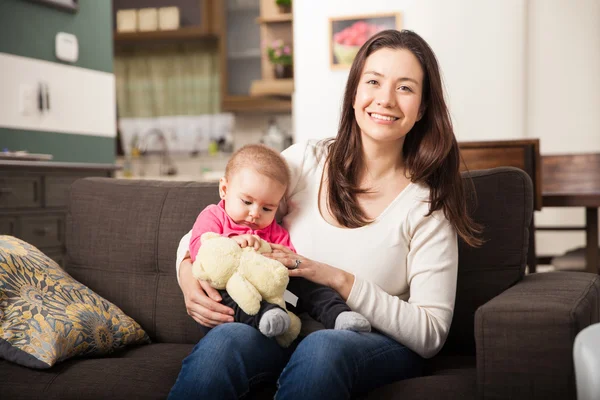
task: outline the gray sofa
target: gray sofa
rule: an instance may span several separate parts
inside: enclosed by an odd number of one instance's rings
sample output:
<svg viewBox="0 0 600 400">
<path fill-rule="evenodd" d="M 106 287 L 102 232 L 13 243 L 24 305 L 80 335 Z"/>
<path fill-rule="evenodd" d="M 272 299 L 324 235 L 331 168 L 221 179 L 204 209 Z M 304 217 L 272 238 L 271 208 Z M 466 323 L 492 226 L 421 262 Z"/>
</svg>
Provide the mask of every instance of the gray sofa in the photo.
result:
<svg viewBox="0 0 600 400">
<path fill-rule="evenodd" d="M 473 217 L 485 226 L 485 245 L 474 250 L 460 243 L 459 270 L 456 308 L 450 335 L 442 351 L 427 363 L 426 376 L 389 385 L 370 393 L 368 399 L 575 399 L 575 387 L 572 348 L 576 334 L 585 327 L 600 320 L 599 310 L 600 280 L 598 276 L 584 273 L 550 273 L 524 276 L 529 222 L 532 217 L 532 190 L 530 178 L 520 170 L 508 167 L 470 173 L 478 196 Z M 114 303 L 141 324 L 153 340 L 153 344 L 128 348 L 109 357 L 67 360 L 48 370 L 32 370 L 0 360 L 0 398 L 8 399 L 164 399 L 176 379 L 183 359 L 201 337 L 200 328 L 186 313 L 182 296 L 175 278 L 175 252 L 180 237 L 189 230 L 198 212 L 206 205 L 218 200 L 216 186 L 196 183 L 118 180 L 105 178 L 88 178 L 77 181 L 71 189 L 67 229 L 67 270 L 73 277 Z M 272 398 L 273 385 L 256 389 L 253 398 Z"/>
</svg>

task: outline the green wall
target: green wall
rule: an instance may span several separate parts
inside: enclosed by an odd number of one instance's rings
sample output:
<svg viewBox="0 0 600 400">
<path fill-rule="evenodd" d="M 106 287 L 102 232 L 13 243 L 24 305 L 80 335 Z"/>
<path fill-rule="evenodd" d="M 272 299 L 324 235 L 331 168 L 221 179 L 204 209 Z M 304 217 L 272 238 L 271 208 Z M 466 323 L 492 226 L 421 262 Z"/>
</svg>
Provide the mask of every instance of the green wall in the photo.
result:
<svg viewBox="0 0 600 400">
<path fill-rule="evenodd" d="M 75 14 L 26 0 L 0 0 L 0 52 L 59 63 L 54 54 L 54 42 L 56 33 L 61 31 L 76 34 L 79 45 L 79 58 L 77 62 L 69 65 L 100 71 L 113 73 L 112 13 L 112 2 L 108 0 L 79 0 L 79 9 Z M 7 148 L 11 150 L 27 150 L 32 153 L 52 153 L 55 161 L 94 162 L 115 162 L 115 139 L 106 137 L 13 129 L 0 127 L 0 150 Z M 0 74 L 4 72 L 0 64 Z"/>
<path fill-rule="evenodd" d="M 0 143 L 2 149 L 7 148 L 11 150 L 24 150 L 26 144 L 26 150 L 30 153 L 38 153 L 51 154 L 54 156 L 52 161 L 84 162 L 91 163 L 114 163 L 115 159 L 115 139 L 98 136 L 80 135 L 49 132 L 44 132 L 25 130 L 18 130 L 6 128 L 0 128 Z"/>
</svg>

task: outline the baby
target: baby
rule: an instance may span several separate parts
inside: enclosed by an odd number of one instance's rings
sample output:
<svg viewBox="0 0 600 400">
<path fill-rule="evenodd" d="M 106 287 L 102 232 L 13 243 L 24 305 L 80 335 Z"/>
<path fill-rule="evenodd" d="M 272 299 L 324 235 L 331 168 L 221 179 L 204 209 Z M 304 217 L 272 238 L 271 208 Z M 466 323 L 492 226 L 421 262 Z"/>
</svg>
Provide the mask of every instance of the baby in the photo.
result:
<svg viewBox="0 0 600 400">
<path fill-rule="evenodd" d="M 200 236 L 206 232 L 214 232 L 233 239 L 242 247 L 260 247 L 260 238 L 270 243 L 282 244 L 295 252 L 287 231 L 274 220 L 278 206 L 285 193 L 290 180 L 290 174 L 285 160 L 275 151 L 264 145 L 246 145 L 233 154 L 226 167 L 225 176 L 220 179 L 219 186 L 220 201 L 218 205 L 209 205 L 199 215 L 193 227 L 189 250 L 193 263 L 201 246 Z M 298 308 L 309 313 L 311 317 L 320 322 L 328 329 L 343 329 L 357 331 L 370 331 L 370 325 L 367 319 L 360 314 L 352 311 L 336 291 L 328 287 L 300 278 L 291 278 L 287 289 L 298 297 Z M 290 316 L 279 306 L 262 300 L 259 312 L 253 316 L 246 314 L 224 290 L 219 290 L 223 304 L 232 308 L 235 312 L 234 320 L 253 326 L 267 337 L 277 336 L 288 330 L 290 323 Z"/>
</svg>

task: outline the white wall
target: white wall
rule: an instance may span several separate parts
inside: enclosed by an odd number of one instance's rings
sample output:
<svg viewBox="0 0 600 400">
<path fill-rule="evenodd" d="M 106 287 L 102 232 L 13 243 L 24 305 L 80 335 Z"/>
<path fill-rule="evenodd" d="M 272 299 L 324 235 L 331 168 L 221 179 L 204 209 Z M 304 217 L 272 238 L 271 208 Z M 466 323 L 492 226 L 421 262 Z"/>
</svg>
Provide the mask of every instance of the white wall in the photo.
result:
<svg viewBox="0 0 600 400">
<path fill-rule="evenodd" d="M 548 154 L 600 152 L 600 0 L 531 0 L 528 22 L 528 75 L 527 136 L 540 138 L 541 153 Z M 585 244 L 585 235 L 582 231 L 557 233 L 537 232 L 537 253 L 542 254 L 555 254 Z M 540 212 L 536 212 L 536 225 L 584 225 L 585 219 L 584 208 L 545 208 Z"/>
<path fill-rule="evenodd" d="M 294 132 L 296 141 L 336 135 L 347 71 L 331 71 L 329 67 L 328 18 L 335 16 L 370 14 L 381 12 L 403 12 L 403 27 L 415 31 L 425 38 L 436 53 L 441 66 L 456 134 L 459 140 L 486 140 L 528 137 L 540 137 L 542 154 L 600 152 L 600 0 L 401 0 L 304 0 L 294 2 L 294 43 L 295 59 Z M 538 233 L 538 253 L 554 254 L 584 243 L 583 232 L 567 233 Z M 584 224 L 583 209 L 546 209 L 536 214 L 536 225 Z"/>
<path fill-rule="evenodd" d="M 449 97 L 449 104 L 458 137 L 462 140 L 493 138 L 511 138 L 524 136 L 525 74 L 525 44 L 523 40 L 526 30 L 525 18 L 526 0 L 496 1 L 456 0 L 419 0 L 331 0 L 319 3 L 317 8 L 315 0 L 294 2 L 295 96 L 294 100 L 295 140 L 336 135 L 341 101 L 348 71 L 330 71 L 329 66 L 328 18 L 335 16 L 370 14 L 381 12 L 402 12 L 404 28 L 414 30 L 426 39 L 436 53 L 441 66 Z"/>
<path fill-rule="evenodd" d="M 529 102 L 528 107 L 528 136 L 539 137 L 542 154 L 596 152 L 600 151 L 600 0 L 530 0 L 531 9 L 528 27 L 529 46 L 528 61 L 529 66 L 528 77 Z"/>
</svg>

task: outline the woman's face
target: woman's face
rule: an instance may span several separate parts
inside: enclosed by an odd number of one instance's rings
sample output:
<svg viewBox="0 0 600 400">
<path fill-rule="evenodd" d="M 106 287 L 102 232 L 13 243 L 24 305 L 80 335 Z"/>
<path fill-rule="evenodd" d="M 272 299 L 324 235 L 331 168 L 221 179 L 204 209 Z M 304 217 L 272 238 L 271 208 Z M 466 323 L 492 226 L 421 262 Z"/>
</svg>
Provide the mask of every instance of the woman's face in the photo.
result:
<svg viewBox="0 0 600 400">
<path fill-rule="evenodd" d="M 388 142 L 403 141 L 405 136 L 422 116 L 420 110 L 423 86 L 423 71 L 417 58 L 408 50 L 383 48 L 372 53 L 366 60 L 360 78 L 354 103 L 355 117 L 361 131 L 363 141 L 370 140 L 377 142 Z"/>
</svg>

